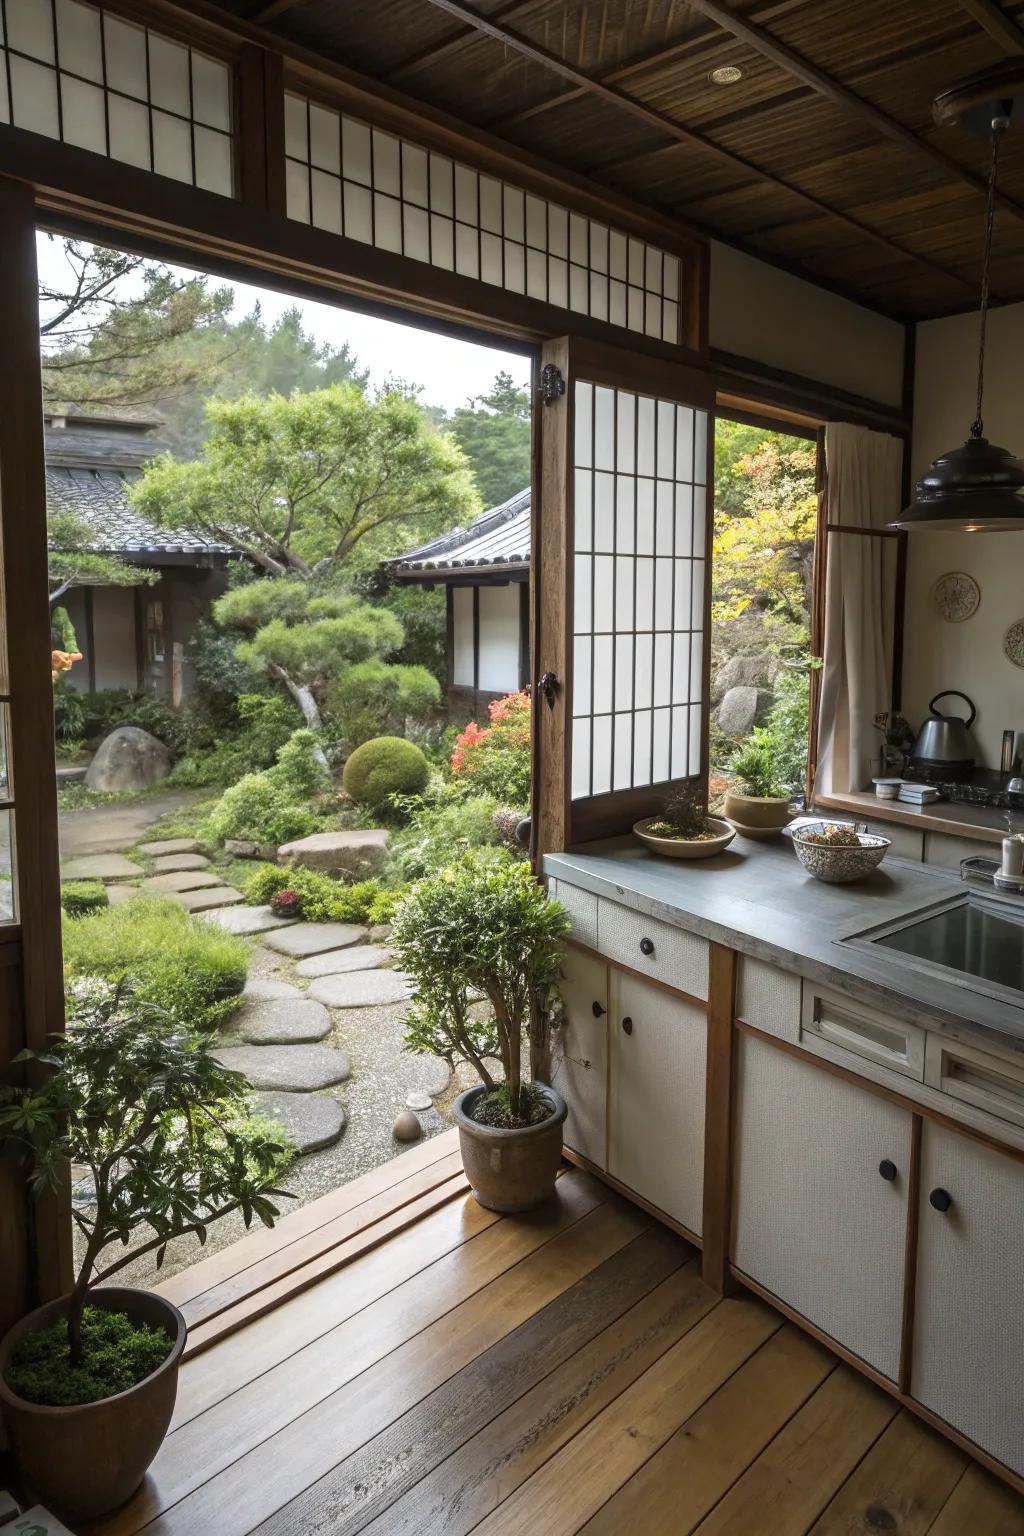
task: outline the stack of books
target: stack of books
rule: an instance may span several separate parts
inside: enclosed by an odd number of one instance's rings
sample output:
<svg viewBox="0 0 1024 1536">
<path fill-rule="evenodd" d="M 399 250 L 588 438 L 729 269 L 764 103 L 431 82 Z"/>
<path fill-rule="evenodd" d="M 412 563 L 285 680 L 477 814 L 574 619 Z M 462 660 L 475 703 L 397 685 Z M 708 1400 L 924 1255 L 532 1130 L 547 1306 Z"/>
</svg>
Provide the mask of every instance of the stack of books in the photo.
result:
<svg viewBox="0 0 1024 1536">
<path fill-rule="evenodd" d="M 941 798 L 940 790 L 936 787 L 928 784 L 904 781 L 901 785 L 898 794 L 898 800 L 905 803 L 916 805 L 925 805 Z"/>
</svg>

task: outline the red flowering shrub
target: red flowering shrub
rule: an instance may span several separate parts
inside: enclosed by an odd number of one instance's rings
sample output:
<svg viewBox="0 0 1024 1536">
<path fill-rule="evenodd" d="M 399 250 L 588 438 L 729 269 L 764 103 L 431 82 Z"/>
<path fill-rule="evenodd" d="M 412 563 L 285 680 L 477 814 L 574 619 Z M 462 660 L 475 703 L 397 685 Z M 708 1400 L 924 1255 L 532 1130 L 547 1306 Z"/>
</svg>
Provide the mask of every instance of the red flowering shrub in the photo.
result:
<svg viewBox="0 0 1024 1536">
<path fill-rule="evenodd" d="M 451 762 L 452 773 L 471 782 L 478 792 L 490 794 L 505 804 L 525 807 L 529 804 L 531 775 L 531 702 L 528 690 L 523 690 L 492 702 L 489 706 L 490 724 L 484 727 L 473 721 L 458 735 Z"/>
<path fill-rule="evenodd" d="M 275 893 L 271 896 L 269 904 L 272 911 L 276 916 L 289 918 L 301 916 L 302 908 L 302 895 L 294 889 L 285 889 Z"/>
</svg>

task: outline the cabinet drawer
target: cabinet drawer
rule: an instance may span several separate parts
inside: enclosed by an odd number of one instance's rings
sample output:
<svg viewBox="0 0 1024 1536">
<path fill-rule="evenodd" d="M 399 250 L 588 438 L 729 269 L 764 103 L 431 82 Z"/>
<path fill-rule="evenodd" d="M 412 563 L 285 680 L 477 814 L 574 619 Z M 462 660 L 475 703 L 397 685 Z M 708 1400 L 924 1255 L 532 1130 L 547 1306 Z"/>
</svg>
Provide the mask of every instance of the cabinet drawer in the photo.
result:
<svg viewBox="0 0 1024 1536">
<path fill-rule="evenodd" d="M 571 936 L 579 942 L 595 950 L 598 946 L 598 899 L 596 895 L 561 881 L 551 881 L 550 892 L 564 907 L 572 923 Z"/>
<path fill-rule="evenodd" d="M 744 955 L 740 960 L 736 1002 L 736 1015 L 756 1028 L 783 1039 L 798 1041 L 800 1037 L 801 1003 L 801 978 L 763 961 Z"/>
<path fill-rule="evenodd" d="M 812 1050 L 816 1041 L 823 1041 L 851 1055 L 868 1059 L 918 1081 L 924 1080 L 925 1031 L 913 1025 L 901 1022 L 843 995 L 816 991 L 805 985 L 800 1040 Z"/>
<path fill-rule="evenodd" d="M 601 952 L 611 959 L 672 986 L 700 1000 L 708 998 L 708 942 L 704 939 L 600 897 L 598 919 L 599 945 Z"/>
<path fill-rule="evenodd" d="M 1008 1059 L 969 1045 L 949 1040 L 935 1034 L 928 1034 L 925 1062 L 925 1083 L 952 1097 L 981 1109 L 1003 1121 L 1024 1127 L 1024 1058 Z"/>
</svg>

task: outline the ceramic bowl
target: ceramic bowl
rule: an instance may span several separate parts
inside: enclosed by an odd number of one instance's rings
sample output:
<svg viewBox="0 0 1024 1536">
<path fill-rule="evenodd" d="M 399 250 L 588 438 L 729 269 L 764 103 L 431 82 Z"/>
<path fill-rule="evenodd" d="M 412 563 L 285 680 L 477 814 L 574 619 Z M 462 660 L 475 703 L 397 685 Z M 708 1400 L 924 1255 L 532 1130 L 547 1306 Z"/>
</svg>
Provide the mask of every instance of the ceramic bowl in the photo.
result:
<svg viewBox="0 0 1024 1536">
<path fill-rule="evenodd" d="M 648 818 L 634 824 L 633 832 L 640 841 L 657 853 L 673 858 L 690 860 L 707 859 L 719 853 L 728 846 L 735 836 L 735 830 L 728 822 L 720 818 L 708 816 L 707 820 L 709 827 L 715 829 L 718 835 L 707 839 L 687 841 L 650 835 L 646 830 L 651 821 L 658 821 L 658 817 Z"/>
<path fill-rule="evenodd" d="M 876 834 L 858 833 L 858 846 L 826 845 L 809 841 L 808 835 L 822 830 L 836 823 L 806 823 L 790 836 L 799 861 L 809 874 L 827 883 L 850 883 L 867 877 L 880 864 L 891 844 L 891 840 Z"/>
<path fill-rule="evenodd" d="M 903 782 L 901 778 L 877 778 L 873 780 L 876 797 L 880 799 L 891 800 L 897 799 Z"/>
</svg>

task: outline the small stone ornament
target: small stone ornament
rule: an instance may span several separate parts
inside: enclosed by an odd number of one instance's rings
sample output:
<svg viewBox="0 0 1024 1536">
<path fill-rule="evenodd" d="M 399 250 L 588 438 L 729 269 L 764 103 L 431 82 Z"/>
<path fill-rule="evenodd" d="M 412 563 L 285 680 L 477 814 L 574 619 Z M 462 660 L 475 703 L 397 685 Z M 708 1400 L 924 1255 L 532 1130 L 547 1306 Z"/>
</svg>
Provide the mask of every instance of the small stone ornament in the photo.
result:
<svg viewBox="0 0 1024 1536">
<path fill-rule="evenodd" d="M 932 590 L 932 599 L 937 612 L 948 622 L 962 622 L 973 616 L 980 603 L 980 588 L 972 576 L 962 572 L 949 572 L 939 577 Z"/>
<path fill-rule="evenodd" d="M 393 1131 L 393 1136 L 396 1141 L 404 1143 L 410 1143 L 419 1139 L 422 1135 L 422 1127 L 417 1115 L 411 1109 L 403 1109 L 394 1122 Z"/>
</svg>

